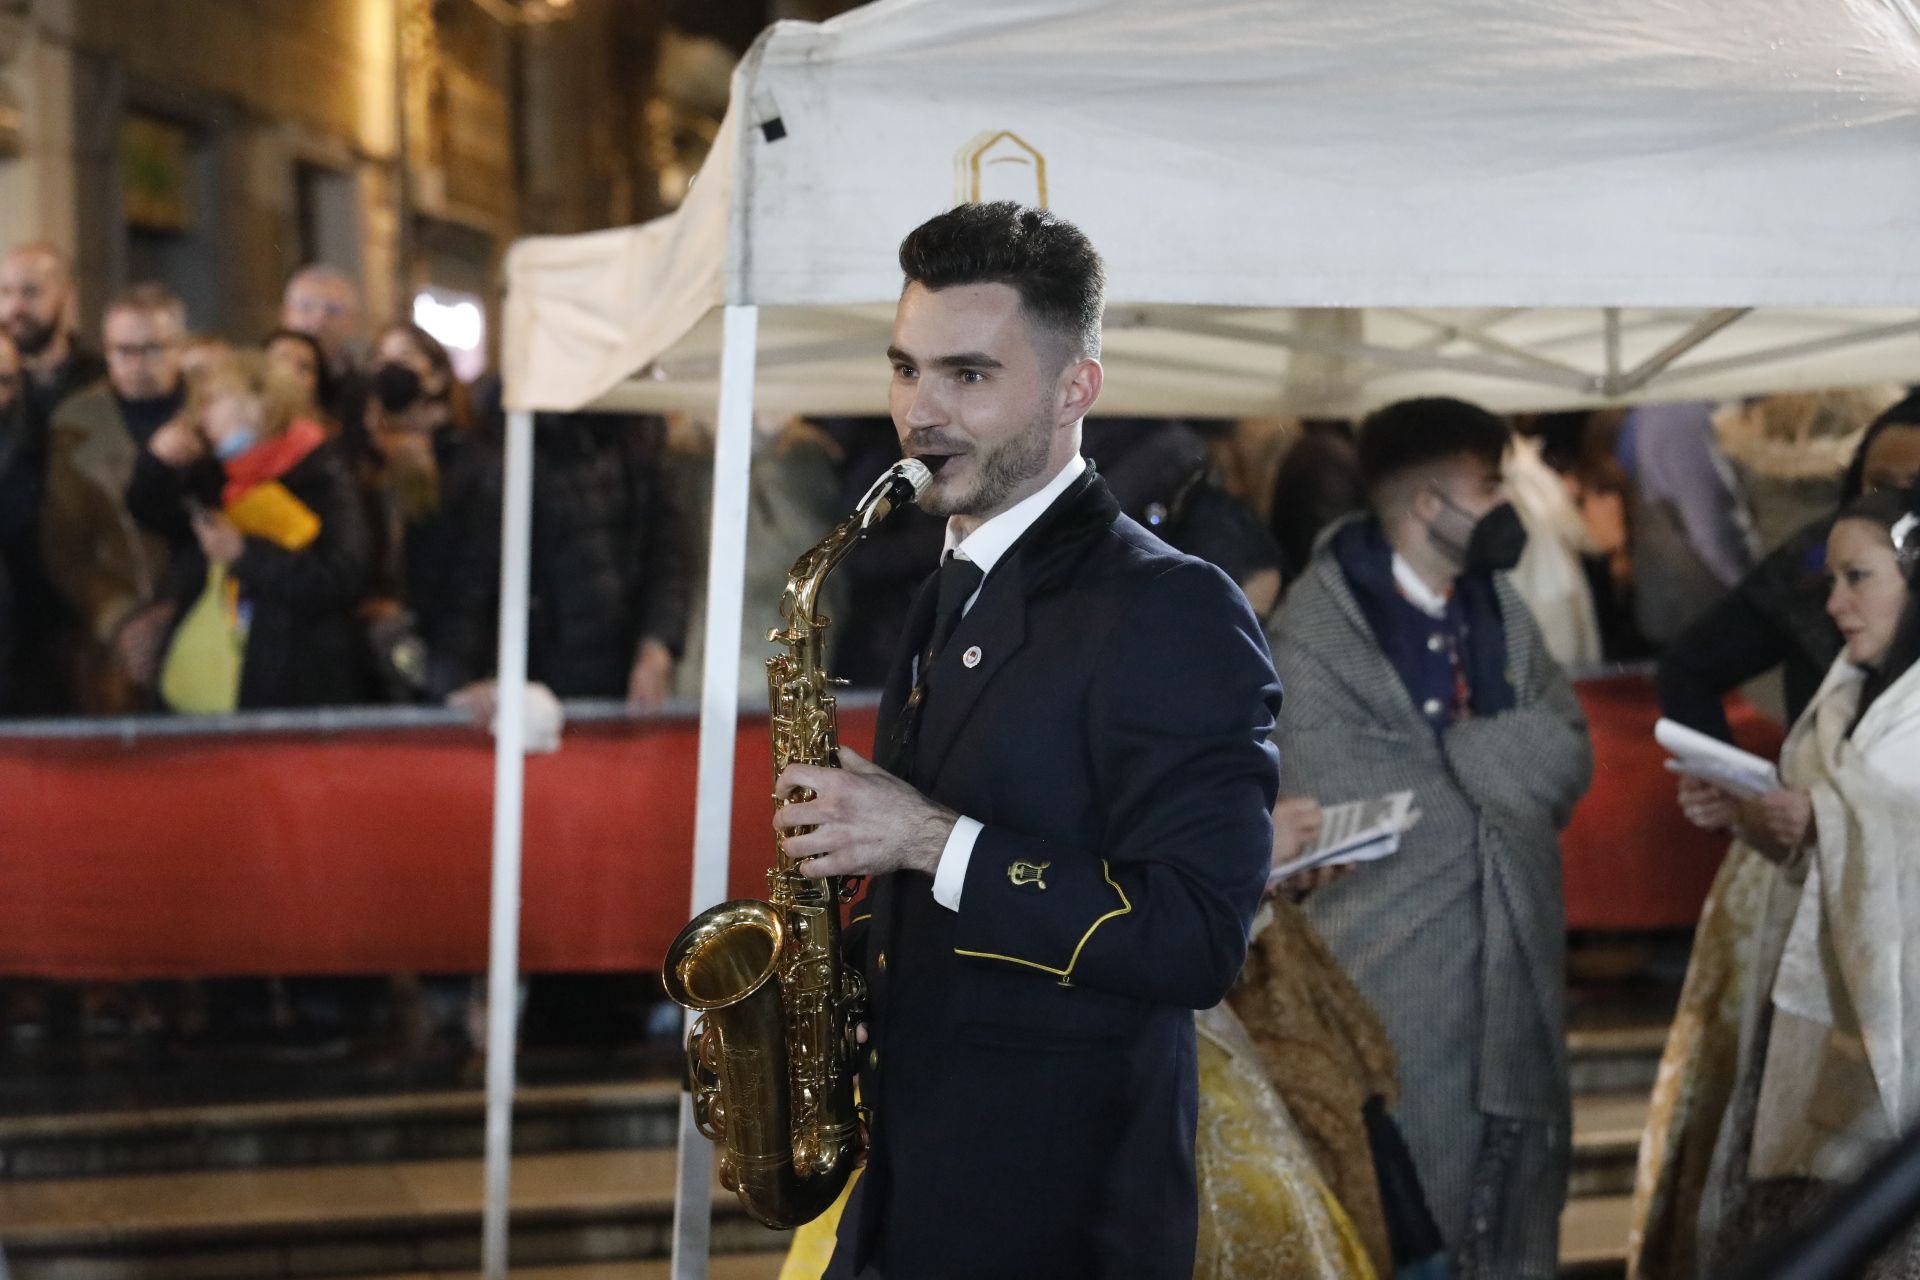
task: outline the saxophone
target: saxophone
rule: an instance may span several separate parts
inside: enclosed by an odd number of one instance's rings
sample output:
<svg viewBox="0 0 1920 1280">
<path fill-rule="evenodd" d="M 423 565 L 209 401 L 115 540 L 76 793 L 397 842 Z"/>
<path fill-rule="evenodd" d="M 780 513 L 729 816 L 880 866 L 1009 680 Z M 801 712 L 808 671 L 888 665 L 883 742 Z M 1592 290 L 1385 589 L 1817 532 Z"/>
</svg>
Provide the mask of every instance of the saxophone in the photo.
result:
<svg viewBox="0 0 1920 1280">
<path fill-rule="evenodd" d="M 820 1216 L 838 1197 L 865 1150 L 853 1089 L 853 1031 L 865 998 L 864 980 L 841 962 L 839 906 L 858 889 L 852 877 L 809 879 L 785 850 L 785 836 L 778 833 L 767 901 L 741 899 L 716 904 L 685 926 L 668 950 L 662 978 L 669 997 L 699 1016 L 689 1032 L 687 1055 L 695 1121 L 702 1135 L 721 1145 L 720 1176 L 754 1218 L 772 1228 L 792 1228 Z M 831 620 L 819 615 L 819 595 L 825 578 L 882 519 L 917 498 L 932 478 L 925 463 L 906 458 L 883 475 L 848 518 L 795 562 L 779 607 L 786 626 L 768 636 L 788 650 L 767 660 L 774 778 L 792 762 L 832 766 L 838 741 L 833 680 L 824 669 L 824 637 Z M 803 789 L 794 800 L 813 798 Z"/>
</svg>

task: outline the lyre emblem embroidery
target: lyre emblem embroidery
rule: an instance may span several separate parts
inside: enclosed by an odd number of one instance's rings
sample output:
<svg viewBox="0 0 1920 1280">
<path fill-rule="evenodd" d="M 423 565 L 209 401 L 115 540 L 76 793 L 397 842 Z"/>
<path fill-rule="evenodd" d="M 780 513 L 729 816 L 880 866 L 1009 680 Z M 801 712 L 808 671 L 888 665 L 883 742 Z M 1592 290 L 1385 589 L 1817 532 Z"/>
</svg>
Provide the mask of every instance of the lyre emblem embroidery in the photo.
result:
<svg viewBox="0 0 1920 1280">
<path fill-rule="evenodd" d="M 1017 886 L 1032 884 L 1043 891 L 1046 887 L 1042 874 L 1052 863 L 1046 862 L 1034 863 L 1016 859 L 1008 868 L 1008 875 L 1011 883 Z"/>
</svg>

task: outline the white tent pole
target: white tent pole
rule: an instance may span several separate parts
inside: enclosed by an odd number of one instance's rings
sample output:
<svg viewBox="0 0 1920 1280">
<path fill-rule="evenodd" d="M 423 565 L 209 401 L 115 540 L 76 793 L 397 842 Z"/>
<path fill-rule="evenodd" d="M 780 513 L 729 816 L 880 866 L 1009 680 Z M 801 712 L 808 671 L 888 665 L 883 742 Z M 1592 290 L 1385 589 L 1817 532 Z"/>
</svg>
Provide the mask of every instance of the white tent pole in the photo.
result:
<svg viewBox="0 0 1920 1280">
<path fill-rule="evenodd" d="M 717 432 L 714 452 L 695 832 L 690 909 L 695 915 L 726 895 L 739 707 L 739 682 L 758 312 L 757 306 L 725 307 Z M 705 1280 L 710 1245 L 713 1145 L 694 1128 L 690 1094 L 681 1094 L 672 1269 L 673 1280 Z"/>
<path fill-rule="evenodd" d="M 518 409 L 507 415 L 498 655 L 495 783 L 486 1056 L 485 1186 L 482 1257 L 485 1280 L 504 1280 L 508 1270 L 508 1212 L 510 1181 L 511 1129 L 515 1066 L 525 755 L 527 615 L 530 551 L 533 414 Z"/>
</svg>

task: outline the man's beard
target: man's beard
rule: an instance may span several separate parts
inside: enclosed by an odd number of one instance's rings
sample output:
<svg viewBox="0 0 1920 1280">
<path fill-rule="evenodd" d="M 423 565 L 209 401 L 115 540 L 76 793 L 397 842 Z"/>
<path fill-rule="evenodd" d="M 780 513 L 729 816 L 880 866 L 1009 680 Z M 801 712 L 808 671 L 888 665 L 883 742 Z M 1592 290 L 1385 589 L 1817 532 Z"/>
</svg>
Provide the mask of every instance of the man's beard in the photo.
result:
<svg viewBox="0 0 1920 1280">
<path fill-rule="evenodd" d="M 58 331 L 57 325 L 42 322 L 30 316 L 16 316 L 7 327 L 9 336 L 21 357 L 31 358 L 41 354 L 51 345 Z"/>
<path fill-rule="evenodd" d="M 940 493 L 937 472 L 934 485 L 918 504 L 931 514 L 942 517 L 957 515 L 983 516 L 1001 510 L 1017 489 L 1041 473 L 1050 456 L 1051 432 L 1036 428 L 992 448 L 974 453 L 980 471 L 971 490 L 947 495 Z"/>
</svg>

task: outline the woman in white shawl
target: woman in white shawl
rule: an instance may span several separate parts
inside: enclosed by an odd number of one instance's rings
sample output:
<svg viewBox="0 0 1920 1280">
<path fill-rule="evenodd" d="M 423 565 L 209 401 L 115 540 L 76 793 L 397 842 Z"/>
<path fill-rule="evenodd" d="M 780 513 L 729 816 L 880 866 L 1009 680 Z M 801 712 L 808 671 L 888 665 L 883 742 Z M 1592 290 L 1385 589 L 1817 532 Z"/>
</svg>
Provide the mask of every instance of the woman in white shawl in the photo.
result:
<svg viewBox="0 0 1920 1280">
<path fill-rule="evenodd" d="M 1829 609 L 1846 647 L 1782 749 L 1780 790 L 1744 799 L 1697 780 L 1682 781 L 1680 803 L 1697 826 L 1734 832 L 1736 841 L 1705 908 L 1680 1008 L 1663 1061 L 1641 1157 L 1629 1274 L 1655 1279 L 1712 1274 L 1768 1232 L 1817 1214 L 1834 1189 L 1920 1120 L 1920 854 L 1913 843 L 1920 824 L 1920 528 L 1909 499 L 1874 492 L 1847 507 L 1829 535 Z M 1879 1259 L 1869 1275 L 1920 1277 L 1920 1232 L 1913 1232 Z"/>
</svg>

